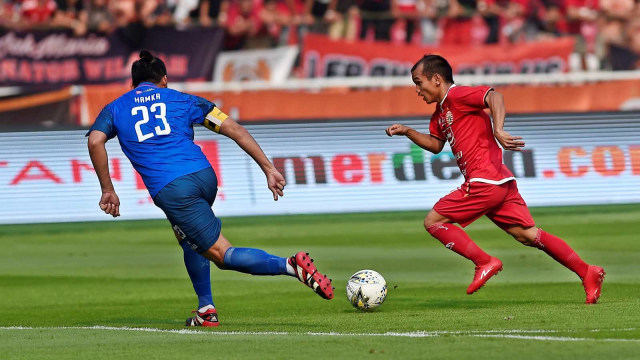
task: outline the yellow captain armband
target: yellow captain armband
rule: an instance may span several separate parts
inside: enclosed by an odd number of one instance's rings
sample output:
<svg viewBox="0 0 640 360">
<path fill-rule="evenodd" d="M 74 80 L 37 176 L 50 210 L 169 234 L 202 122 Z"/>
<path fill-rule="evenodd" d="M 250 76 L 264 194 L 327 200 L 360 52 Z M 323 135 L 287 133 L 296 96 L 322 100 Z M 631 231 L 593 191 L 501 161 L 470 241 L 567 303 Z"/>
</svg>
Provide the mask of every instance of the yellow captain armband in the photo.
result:
<svg viewBox="0 0 640 360">
<path fill-rule="evenodd" d="M 217 133 L 221 132 L 220 131 L 220 127 L 224 121 L 228 118 L 228 115 L 223 112 L 218 108 L 214 107 L 212 111 L 206 115 L 203 125 L 207 128 Z"/>
</svg>

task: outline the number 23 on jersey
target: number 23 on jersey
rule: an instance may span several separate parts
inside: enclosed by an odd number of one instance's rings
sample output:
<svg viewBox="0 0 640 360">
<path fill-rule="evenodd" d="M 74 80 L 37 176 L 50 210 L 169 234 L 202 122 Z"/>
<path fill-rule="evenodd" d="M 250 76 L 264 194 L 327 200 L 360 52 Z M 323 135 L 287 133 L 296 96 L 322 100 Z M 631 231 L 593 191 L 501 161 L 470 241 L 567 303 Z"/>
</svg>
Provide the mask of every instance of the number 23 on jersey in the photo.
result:
<svg viewBox="0 0 640 360">
<path fill-rule="evenodd" d="M 143 118 L 135 123 L 135 129 L 139 142 L 142 142 L 156 135 L 167 135 L 171 133 L 171 129 L 166 117 L 166 107 L 165 103 L 153 103 L 150 107 L 144 106 L 136 106 L 131 109 L 131 116 L 137 116 L 140 112 Z M 148 123 L 150 119 L 149 113 L 153 114 L 155 118 L 161 120 L 161 124 L 156 120 L 159 125 L 154 127 L 155 132 L 143 133 L 141 127 L 144 124 Z"/>
</svg>

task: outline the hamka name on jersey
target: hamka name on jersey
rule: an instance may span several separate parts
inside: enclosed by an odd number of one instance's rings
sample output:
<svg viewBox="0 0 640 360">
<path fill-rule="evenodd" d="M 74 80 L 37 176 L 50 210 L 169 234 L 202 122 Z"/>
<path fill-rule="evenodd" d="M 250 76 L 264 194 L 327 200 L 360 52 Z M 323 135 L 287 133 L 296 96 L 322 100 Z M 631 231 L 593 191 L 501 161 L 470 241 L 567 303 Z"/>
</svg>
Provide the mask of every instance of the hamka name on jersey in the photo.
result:
<svg viewBox="0 0 640 360">
<path fill-rule="evenodd" d="M 141 103 L 153 101 L 160 100 L 160 93 L 156 93 L 146 96 L 135 97 L 134 99 L 135 103 Z"/>
</svg>

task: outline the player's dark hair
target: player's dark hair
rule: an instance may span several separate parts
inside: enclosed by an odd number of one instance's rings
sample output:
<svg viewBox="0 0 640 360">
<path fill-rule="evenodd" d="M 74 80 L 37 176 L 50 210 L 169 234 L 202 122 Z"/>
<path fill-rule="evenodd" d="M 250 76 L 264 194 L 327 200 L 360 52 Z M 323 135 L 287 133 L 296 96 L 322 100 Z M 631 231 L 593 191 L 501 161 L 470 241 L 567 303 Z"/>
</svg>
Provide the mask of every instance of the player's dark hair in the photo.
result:
<svg viewBox="0 0 640 360">
<path fill-rule="evenodd" d="M 133 87 L 137 87 L 141 82 L 151 82 L 155 84 L 160 83 L 163 77 L 167 74 L 164 62 L 160 59 L 154 56 L 147 50 L 142 50 L 139 55 L 139 59 L 132 64 L 131 71 Z"/>
<path fill-rule="evenodd" d="M 422 70 L 422 74 L 426 76 L 430 80 L 434 74 L 438 74 L 447 82 L 453 84 L 452 68 L 446 59 L 441 56 L 429 54 L 424 56 L 412 67 L 411 72 L 413 73 L 421 63 L 423 67 Z"/>
</svg>

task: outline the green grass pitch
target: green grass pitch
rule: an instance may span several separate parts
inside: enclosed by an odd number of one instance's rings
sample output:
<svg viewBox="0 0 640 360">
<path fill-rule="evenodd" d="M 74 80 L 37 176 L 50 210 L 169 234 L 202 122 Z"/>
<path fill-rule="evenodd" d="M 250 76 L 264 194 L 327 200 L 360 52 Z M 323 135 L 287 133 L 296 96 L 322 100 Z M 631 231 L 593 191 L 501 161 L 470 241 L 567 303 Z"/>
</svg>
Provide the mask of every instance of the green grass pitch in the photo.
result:
<svg viewBox="0 0 640 360">
<path fill-rule="evenodd" d="M 539 226 L 565 239 L 588 262 L 601 265 L 608 271 L 599 305 L 583 305 L 584 293 L 578 278 L 539 250 L 521 246 L 484 217 L 466 229 L 481 247 L 504 261 L 504 271 L 472 297 L 464 292 L 473 275 L 473 264 L 450 252 L 422 229 L 423 212 L 224 218 L 223 232 L 235 246 L 259 247 L 283 257 L 302 249 L 310 252 L 320 270 L 334 279 L 336 298 L 326 302 L 291 277 L 260 277 L 212 269 L 213 295 L 222 321 L 219 329 L 185 329 L 183 322 L 197 302 L 182 262 L 182 253 L 166 221 L 122 221 L 88 223 L 0 226 L 0 359 L 185 359 L 204 358 L 227 359 L 364 359 L 639 359 L 640 351 L 640 204 L 580 207 L 540 208 L 531 210 Z M 375 312 L 361 313 L 352 308 L 345 296 L 346 279 L 355 271 L 370 268 L 384 274 L 389 286 L 387 301 Z"/>
</svg>

